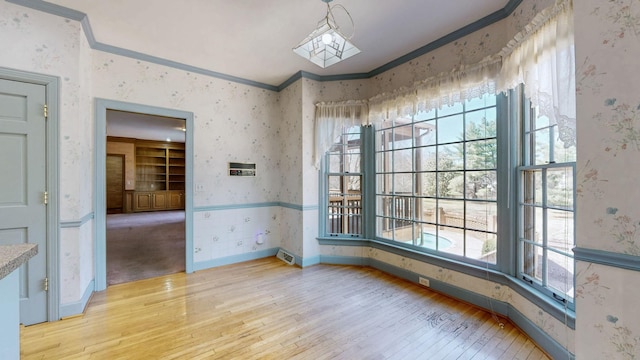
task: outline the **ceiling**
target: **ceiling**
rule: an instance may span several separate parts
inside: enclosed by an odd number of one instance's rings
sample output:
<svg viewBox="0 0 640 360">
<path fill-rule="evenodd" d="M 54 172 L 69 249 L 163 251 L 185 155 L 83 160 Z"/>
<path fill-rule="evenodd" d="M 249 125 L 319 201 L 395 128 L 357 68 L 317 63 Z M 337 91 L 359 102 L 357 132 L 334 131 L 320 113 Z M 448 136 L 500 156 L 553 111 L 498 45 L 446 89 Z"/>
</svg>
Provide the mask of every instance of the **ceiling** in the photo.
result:
<svg viewBox="0 0 640 360">
<path fill-rule="evenodd" d="M 321 0 L 280 0 L 276 1 L 250 0 L 225 1 L 219 0 L 152 0 L 142 1 L 120 0 L 49 0 L 49 2 L 87 14 L 96 42 L 137 52 L 219 73 L 277 87 L 300 70 L 323 76 L 370 72 L 382 66 L 505 7 L 510 0 L 403 0 L 383 1 L 361 0 L 334 0 L 331 5 L 341 4 L 348 10 L 355 24 L 355 33 L 346 15 L 339 7 L 333 11 L 338 24 L 346 34 L 354 33 L 352 42 L 361 50 L 360 54 L 325 69 L 319 67 L 293 53 L 292 48 L 310 33 L 326 13 L 326 4 Z"/>
<path fill-rule="evenodd" d="M 333 10 L 336 21 L 346 35 L 353 33 L 352 42 L 361 50 L 360 54 L 327 68 L 323 69 L 295 54 L 292 49 L 314 29 L 318 21 L 326 15 L 326 4 L 321 0 L 281 0 L 277 1 L 251 0 L 224 1 L 218 0 L 150 0 L 142 1 L 120 0 L 49 0 L 49 2 L 86 14 L 96 42 L 271 86 L 280 85 L 300 70 L 322 76 L 368 73 L 411 52 L 504 8 L 510 0 L 398 0 L 388 1 L 356 0 L 333 0 L 330 5 L 344 5 L 355 23 L 354 29 L 347 14 L 338 7 Z M 107 135 L 151 140 L 184 142 L 184 120 L 110 110 L 107 115 Z"/>
<path fill-rule="evenodd" d="M 156 116 L 144 114 L 112 110 L 107 110 L 106 120 L 106 132 L 107 136 L 131 138 L 148 140 L 177 142 L 181 143 L 185 143 L 185 120 L 174 118 Z"/>
</svg>

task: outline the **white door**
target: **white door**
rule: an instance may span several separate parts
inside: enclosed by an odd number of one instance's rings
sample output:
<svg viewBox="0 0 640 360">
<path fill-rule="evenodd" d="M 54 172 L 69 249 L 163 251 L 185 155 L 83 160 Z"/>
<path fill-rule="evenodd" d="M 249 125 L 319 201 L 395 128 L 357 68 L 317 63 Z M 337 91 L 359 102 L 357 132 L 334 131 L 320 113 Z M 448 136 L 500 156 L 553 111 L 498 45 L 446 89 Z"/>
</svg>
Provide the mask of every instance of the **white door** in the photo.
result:
<svg viewBox="0 0 640 360">
<path fill-rule="evenodd" d="M 19 268 L 20 286 L 20 322 L 26 325 L 47 321 L 46 264 L 47 239 L 46 228 L 47 209 L 44 201 L 46 188 L 46 140 L 45 119 L 43 110 L 45 102 L 45 86 L 0 79 L 0 245 L 27 243 L 37 243 L 39 253 Z"/>
</svg>

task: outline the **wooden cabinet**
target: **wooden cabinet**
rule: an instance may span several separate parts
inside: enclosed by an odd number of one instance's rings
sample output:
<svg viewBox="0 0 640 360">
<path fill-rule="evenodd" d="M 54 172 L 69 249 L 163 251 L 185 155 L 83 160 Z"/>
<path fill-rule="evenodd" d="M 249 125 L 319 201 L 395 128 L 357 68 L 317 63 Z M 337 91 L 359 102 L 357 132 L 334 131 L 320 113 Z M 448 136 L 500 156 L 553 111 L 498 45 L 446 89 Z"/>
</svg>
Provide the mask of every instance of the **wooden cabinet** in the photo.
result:
<svg viewBox="0 0 640 360">
<path fill-rule="evenodd" d="M 177 191 L 175 190 L 171 191 L 167 191 L 168 204 L 167 208 L 170 209 L 184 209 L 185 205 L 185 202 L 184 191 L 180 190 Z"/>
<path fill-rule="evenodd" d="M 169 195 L 167 191 L 155 191 L 151 192 L 134 192 L 134 200 L 133 211 L 151 211 L 173 209 L 180 209 L 184 208 L 184 204 L 182 207 L 177 206 L 175 207 L 170 207 Z"/>
<path fill-rule="evenodd" d="M 185 203 L 184 195 L 185 185 L 185 155 L 184 144 L 178 143 L 168 143 L 138 140 L 136 144 L 136 180 L 133 204 L 133 211 L 150 211 L 174 209 L 184 209 Z"/>
</svg>

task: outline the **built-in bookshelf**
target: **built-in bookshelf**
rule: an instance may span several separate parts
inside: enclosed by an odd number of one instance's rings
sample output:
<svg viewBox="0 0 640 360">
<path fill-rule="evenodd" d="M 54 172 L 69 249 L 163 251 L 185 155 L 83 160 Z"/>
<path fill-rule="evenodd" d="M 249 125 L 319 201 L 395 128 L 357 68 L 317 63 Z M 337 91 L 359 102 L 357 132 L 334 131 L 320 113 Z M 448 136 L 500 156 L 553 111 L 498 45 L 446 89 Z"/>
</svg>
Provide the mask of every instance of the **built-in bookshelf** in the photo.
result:
<svg viewBox="0 0 640 360">
<path fill-rule="evenodd" d="M 185 155 L 184 144 L 180 143 L 159 142 L 142 140 L 137 140 L 135 148 L 136 170 L 135 185 L 135 191 L 133 195 L 133 211 L 147 211 L 173 209 L 184 209 L 185 173 Z"/>
</svg>

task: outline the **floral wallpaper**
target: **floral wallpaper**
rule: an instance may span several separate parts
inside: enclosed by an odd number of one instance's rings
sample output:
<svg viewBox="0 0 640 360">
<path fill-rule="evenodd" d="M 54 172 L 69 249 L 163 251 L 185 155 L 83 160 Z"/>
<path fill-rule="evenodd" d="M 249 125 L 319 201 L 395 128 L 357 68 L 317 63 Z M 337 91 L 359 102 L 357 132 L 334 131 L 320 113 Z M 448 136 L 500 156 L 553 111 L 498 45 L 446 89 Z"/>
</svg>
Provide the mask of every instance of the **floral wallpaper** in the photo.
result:
<svg viewBox="0 0 640 360">
<path fill-rule="evenodd" d="M 577 246 L 632 256 L 640 256 L 640 193 L 634 171 L 640 167 L 640 94 L 638 86 L 640 79 L 637 69 L 637 60 L 640 56 L 640 4 L 637 0 L 574 1 L 574 10 L 577 75 L 578 196 L 577 207 Z M 640 276 L 635 271 L 578 261 L 576 265 L 577 358 L 593 358 L 640 359 L 640 317 L 633 303 L 639 296 Z"/>
<path fill-rule="evenodd" d="M 324 255 L 372 258 L 509 303 L 580 358 L 640 359 L 640 317 L 634 310 L 640 286 L 637 272 L 578 261 L 576 265 L 576 302 L 577 324 L 574 332 L 508 287 L 374 249 L 354 247 L 324 246 L 317 245 L 317 174 L 311 164 L 314 104 L 319 101 L 362 99 L 397 88 L 498 52 L 538 11 L 552 4 L 554 0 L 526 0 L 506 19 L 368 80 L 321 82 L 302 79 L 278 93 L 89 49 L 80 23 L 0 1 L 0 66 L 58 76 L 60 80 L 60 220 L 76 222 L 92 212 L 93 202 L 93 165 L 93 97 L 97 97 L 192 111 L 194 115 L 194 183 L 201 185 L 194 198 L 194 206 L 201 209 L 194 214 L 194 259 L 198 262 L 245 254 L 279 246 L 306 258 Z M 577 246 L 635 256 L 640 255 L 640 191 L 632 169 L 640 168 L 640 98 L 637 60 L 640 56 L 640 3 L 636 0 L 575 0 L 578 115 Z M 89 221 L 79 228 L 60 228 L 61 302 L 65 305 L 79 300 L 93 276 L 93 221 Z M 258 177 L 237 179 L 226 176 L 228 161 L 256 162 Z M 248 209 L 210 210 L 206 207 L 281 202 L 288 206 L 267 206 Z M 257 236 L 265 241 L 258 245 Z"/>
<path fill-rule="evenodd" d="M 0 59 L 0 66 L 10 68 L 55 76 L 59 78 L 60 105 L 59 112 L 59 179 L 59 216 L 61 221 L 78 221 L 92 212 L 93 204 L 93 183 L 82 180 L 93 178 L 93 121 L 91 95 L 90 49 L 78 22 L 32 10 L 3 1 L 0 5 L 0 46 L 3 50 Z M 78 301 L 93 278 L 93 245 L 92 221 L 88 221 L 79 228 L 62 228 L 59 234 L 61 299 L 62 303 Z"/>
</svg>

